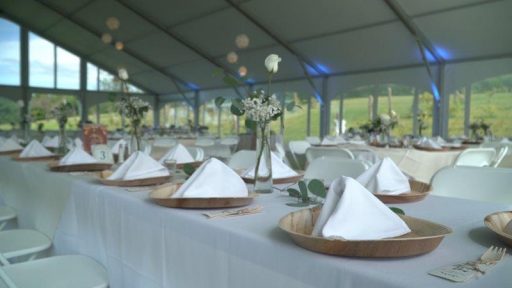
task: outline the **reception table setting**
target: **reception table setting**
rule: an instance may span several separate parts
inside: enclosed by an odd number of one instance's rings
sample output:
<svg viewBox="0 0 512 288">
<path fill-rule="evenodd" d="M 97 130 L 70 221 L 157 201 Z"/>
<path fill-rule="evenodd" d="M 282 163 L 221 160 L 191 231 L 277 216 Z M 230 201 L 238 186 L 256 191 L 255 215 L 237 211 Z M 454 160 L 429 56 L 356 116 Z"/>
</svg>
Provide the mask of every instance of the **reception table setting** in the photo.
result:
<svg viewBox="0 0 512 288">
<path fill-rule="evenodd" d="M 119 106 L 130 122 L 131 139 L 121 141 L 102 152 L 118 153 L 116 164 L 93 157 L 96 145 L 89 151 L 78 145 L 61 155 L 50 152 L 38 140 L 33 140 L 17 155 L 12 153 L 21 148 L 6 141 L 0 147 L 9 153 L 0 157 L 0 193 L 3 203 L 16 210 L 18 227 L 37 229 L 53 241 L 50 255 L 80 254 L 90 257 L 106 268 L 110 287 L 412 287 L 453 287 L 455 282 L 465 282 L 464 287 L 502 287 L 504 283 L 512 283 L 511 262 L 506 251 L 512 236 L 512 204 L 490 203 L 431 195 L 430 177 L 417 177 L 424 162 L 415 163 L 408 149 L 399 161 L 390 156 L 375 162 L 356 178 L 340 175 L 327 184 L 315 179 L 302 179 L 304 174 L 291 168 L 270 149 L 270 123 L 282 116 L 280 105 L 269 91 L 258 91 L 230 108 L 235 115 L 246 115 L 257 132 L 254 164 L 242 172 L 212 156 L 198 162 L 182 144 L 177 143 L 161 157 L 153 158 L 142 140 L 140 125 L 149 105 L 137 97 L 122 99 Z M 282 58 L 272 53 L 265 61 L 270 80 Z M 290 204 L 294 196 L 298 202 Z"/>
</svg>

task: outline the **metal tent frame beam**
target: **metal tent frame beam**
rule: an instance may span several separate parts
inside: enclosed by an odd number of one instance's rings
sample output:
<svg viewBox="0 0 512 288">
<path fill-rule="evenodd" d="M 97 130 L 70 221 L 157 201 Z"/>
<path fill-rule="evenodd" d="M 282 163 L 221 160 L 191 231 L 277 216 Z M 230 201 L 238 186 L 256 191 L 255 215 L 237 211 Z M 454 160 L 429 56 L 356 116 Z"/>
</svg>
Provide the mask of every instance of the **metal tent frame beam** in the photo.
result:
<svg viewBox="0 0 512 288">
<path fill-rule="evenodd" d="M 43 30 L 28 24 L 23 20 L 15 16 L 8 14 L 4 11 L 0 11 L 0 16 L 10 20 L 32 31 L 50 41 L 56 45 L 63 48 L 68 51 L 74 54 L 88 62 L 92 63 L 98 67 L 116 76 L 117 72 L 103 65 L 92 60 L 88 57 L 79 52 L 74 48 L 50 35 Z M 158 93 L 152 89 L 134 79 L 130 79 L 129 83 L 130 82 L 144 90 L 149 93 L 154 95 L 158 95 Z"/>
<path fill-rule="evenodd" d="M 146 65 L 166 78 L 172 81 L 174 85 L 183 98 L 187 104 L 192 106 L 194 104 L 186 96 L 184 91 L 180 86 L 180 84 L 188 88 L 189 88 L 187 82 L 175 75 L 155 65 L 134 51 L 126 47 L 123 48 L 122 52 Z M 42 6 L 58 15 L 76 25 L 87 32 L 90 33 L 99 39 L 101 37 L 101 33 L 89 25 L 83 22 L 80 22 L 77 20 L 68 16 L 63 12 L 59 9 L 46 3 L 39 2 Z"/>
</svg>

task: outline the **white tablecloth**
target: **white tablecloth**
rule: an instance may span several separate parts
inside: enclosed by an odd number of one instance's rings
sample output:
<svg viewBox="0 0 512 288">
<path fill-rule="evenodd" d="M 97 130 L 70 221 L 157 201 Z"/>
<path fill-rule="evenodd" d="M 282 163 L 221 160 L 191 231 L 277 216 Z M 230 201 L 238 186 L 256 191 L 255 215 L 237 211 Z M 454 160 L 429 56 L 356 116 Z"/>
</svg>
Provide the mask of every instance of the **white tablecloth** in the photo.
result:
<svg viewBox="0 0 512 288">
<path fill-rule="evenodd" d="M 107 267 L 112 288 L 145 287 L 323 287 L 452 287 L 456 284 L 427 275 L 427 271 L 450 263 L 477 258 L 491 244 L 503 246 L 483 225 L 483 217 L 492 212 L 509 209 L 509 206 L 432 196 L 419 203 L 397 205 L 410 215 L 442 223 L 454 229 L 454 233 L 447 237 L 434 252 L 421 256 L 399 259 L 366 259 L 333 257 L 307 251 L 295 245 L 277 226 L 278 219 L 295 209 L 284 204 L 292 201 L 289 197 L 275 193 L 258 197 L 254 203 L 264 206 L 264 211 L 259 214 L 228 219 L 208 220 L 196 210 L 171 209 L 157 206 L 147 199 L 147 192 L 130 192 L 125 189 L 101 186 L 91 178 L 46 172 L 42 164 L 22 164 L 0 157 L 0 182 L 5 202 L 18 210 L 23 227 L 42 227 L 49 231 L 55 226 L 54 252 L 58 254 L 77 253 L 89 255 Z M 512 260 L 508 259 L 480 279 L 464 285 L 464 287 L 504 287 L 512 282 Z M 29 182 L 46 179 L 38 184 Z"/>
</svg>

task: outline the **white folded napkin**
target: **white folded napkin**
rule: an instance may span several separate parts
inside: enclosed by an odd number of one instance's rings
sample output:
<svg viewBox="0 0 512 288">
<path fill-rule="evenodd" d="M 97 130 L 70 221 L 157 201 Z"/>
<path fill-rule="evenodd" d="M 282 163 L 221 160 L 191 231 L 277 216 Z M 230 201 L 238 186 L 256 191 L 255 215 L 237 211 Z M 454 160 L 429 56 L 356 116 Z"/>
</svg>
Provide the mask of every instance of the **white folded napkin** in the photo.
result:
<svg viewBox="0 0 512 288">
<path fill-rule="evenodd" d="M 93 157 L 86 152 L 81 148 L 79 147 L 75 147 L 62 158 L 59 162 L 60 165 L 64 165 L 83 164 L 98 163 L 98 161 Z"/>
<path fill-rule="evenodd" d="M 127 141 L 123 139 L 121 139 L 117 141 L 111 149 L 112 153 L 115 154 L 119 154 L 119 152 L 121 145 L 124 145 L 125 148 L 127 144 Z"/>
<path fill-rule="evenodd" d="M 324 204 L 313 230 L 312 235 L 317 236 L 322 236 L 328 238 L 340 238 L 348 240 L 373 240 L 401 236 L 411 231 L 405 222 L 358 182 L 351 178 L 342 176 L 334 181 L 331 185 Z"/>
<path fill-rule="evenodd" d="M 122 138 L 123 136 L 121 133 L 117 132 L 116 132 L 111 136 L 114 138 Z"/>
<path fill-rule="evenodd" d="M 510 220 L 503 230 L 505 233 L 512 236 L 512 220 Z"/>
<path fill-rule="evenodd" d="M 271 156 L 272 178 L 277 179 L 291 177 L 296 176 L 299 174 L 286 165 L 275 153 L 271 152 Z M 253 167 L 245 171 L 242 175 L 247 178 L 251 178 L 251 179 L 255 177 L 255 173 L 256 165 L 253 166 Z M 264 159 L 262 157 L 262 162 L 260 163 L 259 172 L 265 174 L 266 171 L 264 169 L 268 166 L 263 163 Z"/>
<path fill-rule="evenodd" d="M 172 160 L 170 159 L 176 160 L 176 162 L 180 164 L 183 163 L 187 163 L 194 162 L 194 158 L 192 156 L 186 148 L 186 147 L 181 144 L 178 144 L 172 148 L 161 158 L 159 162 L 163 164 L 165 160 Z"/>
<path fill-rule="evenodd" d="M 74 139 L 74 143 L 75 147 L 79 147 L 79 148 L 83 149 L 83 141 L 79 138 L 78 137 Z"/>
<path fill-rule="evenodd" d="M 108 179 L 111 180 L 132 180 L 166 176 L 170 175 L 166 167 L 163 166 L 155 160 L 150 157 L 141 151 L 137 151 L 130 156 Z"/>
<path fill-rule="evenodd" d="M 329 137 L 324 137 L 321 143 L 321 145 L 335 145 L 338 143 L 335 141 L 336 140 Z"/>
<path fill-rule="evenodd" d="M 52 137 L 51 137 L 47 135 L 45 135 L 42 140 L 41 142 L 43 146 L 48 147 L 48 142 L 51 141 Z"/>
<path fill-rule="evenodd" d="M 47 150 L 40 142 L 36 140 L 32 140 L 24 149 L 20 154 L 19 158 L 36 157 L 41 157 L 50 156 L 54 155 L 54 154 Z"/>
<path fill-rule="evenodd" d="M 217 159 L 215 158 L 211 158 L 202 164 L 180 188 L 170 197 L 175 198 L 202 198 L 225 197 L 248 197 L 248 190 L 246 185 L 238 174 L 229 167 Z"/>
<path fill-rule="evenodd" d="M 336 144 L 343 144 L 347 143 L 347 141 L 343 136 L 339 135 L 337 136 L 336 136 L 334 140 Z"/>
<path fill-rule="evenodd" d="M 3 141 L 3 142 L 0 147 L 0 151 L 4 152 L 8 151 L 21 150 L 24 148 L 22 146 L 18 144 L 19 143 L 15 141 L 9 138 L 9 139 Z"/>
<path fill-rule="evenodd" d="M 446 144 L 447 142 L 440 136 L 438 136 L 434 138 L 434 141 L 439 144 L 442 145 Z"/>
<path fill-rule="evenodd" d="M 57 148 L 59 145 L 59 136 L 55 136 L 48 141 L 46 143 L 44 146 L 46 147 L 53 148 Z"/>
<path fill-rule="evenodd" d="M 511 141 L 506 137 L 505 137 L 499 142 L 502 143 L 511 143 Z"/>
<path fill-rule="evenodd" d="M 375 193 L 391 195 L 397 195 L 409 192 L 411 191 L 409 180 L 389 157 L 387 157 L 375 164 L 362 174 L 357 177 L 357 181 L 372 193 Z"/>
<path fill-rule="evenodd" d="M 435 141 L 429 138 L 425 137 L 424 137 L 418 141 L 417 144 L 419 146 L 427 148 L 438 149 L 442 149 L 442 146 Z"/>
</svg>

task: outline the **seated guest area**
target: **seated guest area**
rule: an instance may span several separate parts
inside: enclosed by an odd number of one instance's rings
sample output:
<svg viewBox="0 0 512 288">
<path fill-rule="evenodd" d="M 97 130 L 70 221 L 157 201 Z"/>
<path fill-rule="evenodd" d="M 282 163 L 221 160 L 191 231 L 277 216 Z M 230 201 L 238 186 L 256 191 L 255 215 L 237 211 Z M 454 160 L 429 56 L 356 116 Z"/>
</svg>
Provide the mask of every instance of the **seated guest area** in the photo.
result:
<svg viewBox="0 0 512 288">
<path fill-rule="evenodd" d="M 512 37 L 507 37 L 512 23 L 512 0 L 455 0 L 451 1 L 385 0 L 346 1 L 268 0 L 4 0 L 0 2 L 0 288 L 263 288 L 312 288 L 509 287 L 512 282 L 512 120 Z"/>
</svg>

